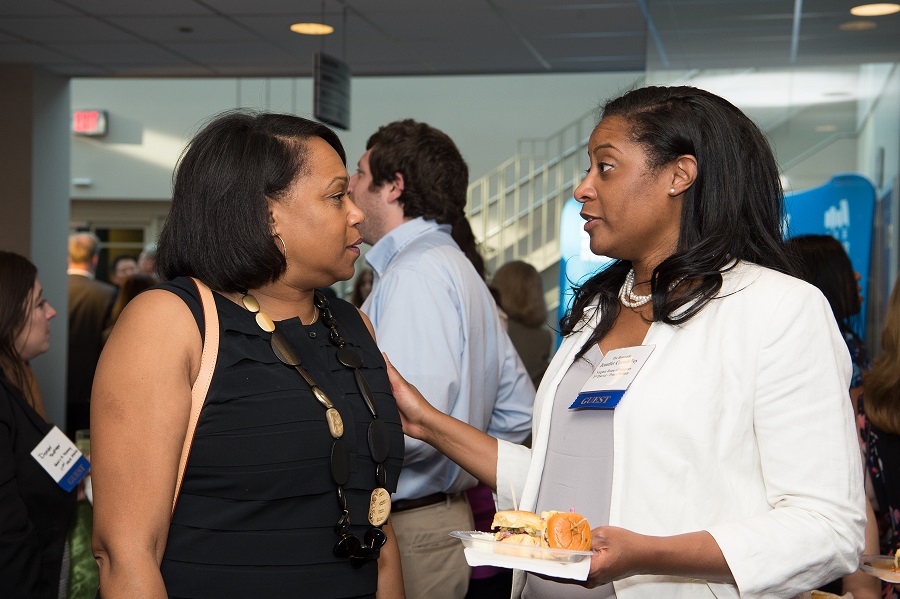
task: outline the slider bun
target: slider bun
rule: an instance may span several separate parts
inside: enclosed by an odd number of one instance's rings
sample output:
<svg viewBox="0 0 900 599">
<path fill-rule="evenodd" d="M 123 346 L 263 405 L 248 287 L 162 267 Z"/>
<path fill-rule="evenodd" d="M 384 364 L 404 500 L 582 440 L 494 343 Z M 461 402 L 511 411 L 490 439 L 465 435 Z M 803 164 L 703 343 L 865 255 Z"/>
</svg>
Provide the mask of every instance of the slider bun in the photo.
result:
<svg viewBox="0 0 900 599">
<path fill-rule="evenodd" d="M 517 510 L 504 510 L 496 513 L 491 526 L 492 528 L 502 528 L 521 529 L 531 534 L 539 535 L 543 526 L 541 519 L 538 515 L 532 512 Z"/>
<path fill-rule="evenodd" d="M 546 521 L 545 537 L 550 548 L 580 551 L 591 550 L 591 529 L 587 521 L 582 515 L 568 512 L 556 512 L 549 516 Z"/>
</svg>

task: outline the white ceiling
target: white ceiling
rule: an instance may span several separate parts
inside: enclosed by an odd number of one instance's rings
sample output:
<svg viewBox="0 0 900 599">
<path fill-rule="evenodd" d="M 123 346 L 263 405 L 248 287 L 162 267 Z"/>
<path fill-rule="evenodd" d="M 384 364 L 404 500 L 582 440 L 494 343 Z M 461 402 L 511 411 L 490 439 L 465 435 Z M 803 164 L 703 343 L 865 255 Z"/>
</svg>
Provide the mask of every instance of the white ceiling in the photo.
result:
<svg viewBox="0 0 900 599">
<path fill-rule="evenodd" d="M 850 0 L 325 0 L 323 20 L 337 28 L 333 35 L 316 39 L 289 32 L 291 22 L 323 19 L 322 0 L 0 0 L 0 63 L 34 64 L 60 74 L 79 77 L 206 76 L 310 76 L 313 54 L 320 50 L 346 61 L 355 76 L 639 71 L 659 67 L 682 69 L 807 66 L 900 61 L 900 14 L 871 19 L 877 26 L 870 31 L 841 31 L 842 22 L 863 20 L 849 15 Z"/>
</svg>

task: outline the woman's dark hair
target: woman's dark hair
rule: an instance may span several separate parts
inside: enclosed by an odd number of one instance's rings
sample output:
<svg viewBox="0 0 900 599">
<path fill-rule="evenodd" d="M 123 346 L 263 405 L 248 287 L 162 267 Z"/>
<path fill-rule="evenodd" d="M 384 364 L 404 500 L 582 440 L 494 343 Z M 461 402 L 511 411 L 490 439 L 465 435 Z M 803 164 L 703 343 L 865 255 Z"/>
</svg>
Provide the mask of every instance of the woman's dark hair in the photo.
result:
<svg viewBox="0 0 900 599">
<path fill-rule="evenodd" d="M 791 238 L 785 243 L 788 254 L 795 263 L 795 275 L 820 289 L 828 301 L 842 334 L 848 334 L 860 341 L 853 327 L 852 317 L 859 314 L 861 306 L 857 289 L 857 283 L 852 263 L 843 246 L 837 239 L 828 235 L 804 235 Z"/>
<path fill-rule="evenodd" d="M 15 347 L 16 338 L 22 330 L 31 307 L 28 301 L 35 285 L 38 270 L 28 259 L 16 253 L 0 250 L 0 368 L 7 379 L 30 401 L 30 386 L 27 381 L 25 366 Z"/>
<path fill-rule="evenodd" d="M 317 137 L 327 142 L 346 165 L 346 154 L 336 134 L 322 124 L 292 115 L 240 111 L 221 114 L 202 129 L 188 145 L 177 166 L 174 182 L 172 207 L 159 239 L 157 258 L 158 271 L 165 280 L 185 275 L 197 277 L 214 289 L 226 292 L 242 291 L 274 281 L 284 273 L 286 264 L 281 245 L 272 235 L 267 199 L 278 201 L 285 193 L 295 178 L 309 173 L 307 162 L 307 140 Z"/>
<path fill-rule="evenodd" d="M 646 87 L 631 91 L 607 103 L 602 111 L 602 118 L 620 117 L 631 126 L 631 139 L 645 148 L 647 171 L 654 172 L 684 155 L 694 155 L 698 166 L 696 179 L 684 195 L 678 243 L 675 252 L 656 267 L 650 279 L 654 320 L 673 325 L 685 322 L 701 311 L 722 287 L 721 271 L 735 261 L 746 261 L 786 272 L 792 272 L 782 246 L 783 193 L 776 161 L 765 136 L 745 114 L 723 98 L 698 88 L 682 87 Z M 579 353 L 579 358 L 609 331 L 620 310 L 617 294 L 631 266 L 630 262 L 618 260 L 576 289 L 571 310 L 560 322 L 562 334 L 568 335 L 579 327 L 587 307 L 599 298 L 600 322 Z M 689 285 L 675 285 L 683 280 Z"/>
</svg>

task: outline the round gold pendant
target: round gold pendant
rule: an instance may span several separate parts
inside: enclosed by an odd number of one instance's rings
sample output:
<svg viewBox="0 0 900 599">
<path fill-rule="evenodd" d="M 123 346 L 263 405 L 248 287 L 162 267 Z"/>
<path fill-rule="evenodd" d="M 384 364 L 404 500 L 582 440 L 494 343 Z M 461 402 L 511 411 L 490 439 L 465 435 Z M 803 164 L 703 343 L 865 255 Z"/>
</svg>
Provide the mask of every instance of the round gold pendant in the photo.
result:
<svg viewBox="0 0 900 599">
<path fill-rule="evenodd" d="M 386 522 L 391 512 L 391 502 L 390 495 L 385 488 L 378 487 L 374 489 L 371 494 L 370 506 L 368 514 L 368 521 L 374 526 L 380 526 Z"/>
<path fill-rule="evenodd" d="M 264 313 L 258 312 L 255 317 L 258 325 L 261 329 L 267 332 L 274 332 L 275 328 L 275 324 L 269 316 Z"/>
<path fill-rule="evenodd" d="M 341 438 L 344 431 L 344 427 L 341 416 L 337 410 L 333 408 L 329 408 L 326 412 L 326 420 L 332 437 L 336 439 Z"/>
<path fill-rule="evenodd" d="M 260 308 L 259 304 L 257 300 L 254 296 L 247 294 L 242 297 L 242 302 L 245 308 L 249 311 L 255 314 L 259 312 Z"/>
</svg>

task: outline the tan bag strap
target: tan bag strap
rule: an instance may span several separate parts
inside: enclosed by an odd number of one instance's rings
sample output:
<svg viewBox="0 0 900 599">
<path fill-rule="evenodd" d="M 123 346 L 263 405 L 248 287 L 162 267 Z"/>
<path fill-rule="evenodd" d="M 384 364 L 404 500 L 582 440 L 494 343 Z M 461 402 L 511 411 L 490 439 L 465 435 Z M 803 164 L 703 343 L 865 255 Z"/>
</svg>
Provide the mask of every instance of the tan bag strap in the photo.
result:
<svg viewBox="0 0 900 599">
<path fill-rule="evenodd" d="M 204 340 L 199 373 L 192 387 L 192 401 L 189 421 L 179 464 L 172 507 L 173 514 L 179 494 L 197 423 L 206 398 L 215 367 L 219 348 L 219 329 L 218 316 L 212 291 L 199 279 L 192 277 L 200 296 L 204 317 Z"/>
</svg>

